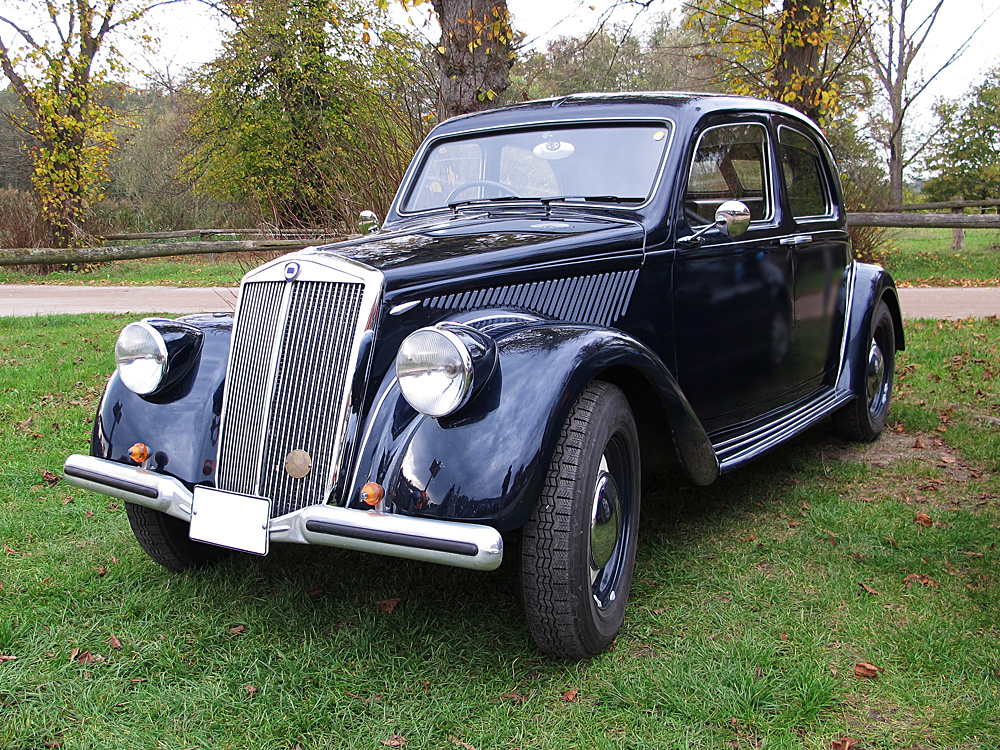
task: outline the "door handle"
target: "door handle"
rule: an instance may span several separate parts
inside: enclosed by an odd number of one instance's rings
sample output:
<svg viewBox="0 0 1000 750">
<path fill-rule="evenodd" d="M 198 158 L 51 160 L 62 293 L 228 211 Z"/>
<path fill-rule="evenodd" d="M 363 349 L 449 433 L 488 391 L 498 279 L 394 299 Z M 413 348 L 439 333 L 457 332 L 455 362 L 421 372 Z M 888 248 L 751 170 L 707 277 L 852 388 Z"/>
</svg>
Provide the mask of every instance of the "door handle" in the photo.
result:
<svg viewBox="0 0 1000 750">
<path fill-rule="evenodd" d="M 796 235 L 794 236 L 783 238 L 779 241 L 781 245 L 798 245 L 812 242 L 812 235 Z"/>
</svg>

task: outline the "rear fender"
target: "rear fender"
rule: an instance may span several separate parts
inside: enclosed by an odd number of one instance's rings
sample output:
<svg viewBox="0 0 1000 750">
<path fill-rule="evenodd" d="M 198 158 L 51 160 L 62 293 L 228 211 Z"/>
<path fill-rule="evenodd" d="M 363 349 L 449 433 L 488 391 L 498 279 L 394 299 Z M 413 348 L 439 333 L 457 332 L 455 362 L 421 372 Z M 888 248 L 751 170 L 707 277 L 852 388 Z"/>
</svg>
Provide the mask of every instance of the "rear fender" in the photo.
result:
<svg viewBox="0 0 1000 750">
<path fill-rule="evenodd" d="M 134 443 L 144 443 L 149 449 L 149 469 L 176 477 L 189 486 L 198 483 L 214 483 L 223 387 L 228 359 L 233 318 L 231 314 L 214 314 L 186 316 L 179 319 L 201 330 L 204 337 L 200 356 L 188 374 L 166 391 L 149 396 L 139 396 L 123 385 L 116 371 L 108 382 L 95 420 L 91 444 L 91 455 L 131 465 L 137 465 L 127 454 Z"/>
<path fill-rule="evenodd" d="M 661 429 L 670 431 L 682 465 L 697 484 L 708 484 L 718 476 L 719 467 L 709 439 L 675 381 L 657 357 L 641 343 L 621 333 L 588 326 L 541 324 L 522 328 L 497 339 L 498 365 L 489 381 L 458 413 L 438 420 L 417 413 L 403 400 L 392 372 L 383 381 L 370 420 L 370 434 L 363 443 L 351 504 L 356 504 L 360 485 L 371 479 L 385 487 L 386 497 L 399 511 L 435 518 L 487 522 L 501 530 L 517 529 L 526 522 L 540 494 L 557 437 L 577 397 L 590 381 L 609 371 L 633 370 L 643 377 L 658 398 L 668 421 Z"/>
<path fill-rule="evenodd" d="M 848 390 L 856 394 L 864 393 L 874 312 L 879 302 L 884 300 L 893 318 L 896 350 L 901 352 L 905 347 L 901 310 L 897 290 L 890 274 L 880 266 L 856 262 L 850 297 L 850 308 L 847 312 L 847 333 L 842 367 L 837 384 L 838 390 Z"/>
</svg>

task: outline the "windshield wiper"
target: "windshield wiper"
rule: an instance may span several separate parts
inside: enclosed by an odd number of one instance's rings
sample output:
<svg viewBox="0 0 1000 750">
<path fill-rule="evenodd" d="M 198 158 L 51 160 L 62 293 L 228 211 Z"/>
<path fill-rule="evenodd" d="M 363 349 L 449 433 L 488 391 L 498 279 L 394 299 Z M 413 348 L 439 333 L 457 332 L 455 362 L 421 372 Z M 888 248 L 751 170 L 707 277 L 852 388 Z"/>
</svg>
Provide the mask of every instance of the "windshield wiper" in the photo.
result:
<svg viewBox="0 0 1000 750">
<path fill-rule="evenodd" d="M 584 202 L 630 204 L 633 203 L 642 203 L 646 199 L 642 197 L 624 197 L 612 195 L 602 195 L 600 196 L 561 196 L 547 197 L 539 199 L 542 203 L 547 205 L 553 202 Z"/>
<path fill-rule="evenodd" d="M 459 201 L 447 204 L 449 209 L 456 210 L 459 206 L 486 204 L 498 202 L 524 200 L 521 196 L 508 195 L 490 198 L 481 198 Z"/>
</svg>

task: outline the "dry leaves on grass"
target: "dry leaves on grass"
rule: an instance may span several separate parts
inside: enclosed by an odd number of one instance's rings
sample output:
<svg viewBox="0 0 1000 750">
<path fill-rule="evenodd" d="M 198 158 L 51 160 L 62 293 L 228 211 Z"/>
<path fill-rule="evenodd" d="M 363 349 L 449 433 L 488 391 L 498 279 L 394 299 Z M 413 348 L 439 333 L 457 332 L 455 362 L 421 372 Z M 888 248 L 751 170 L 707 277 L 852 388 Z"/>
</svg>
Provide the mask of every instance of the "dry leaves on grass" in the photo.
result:
<svg viewBox="0 0 1000 750">
<path fill-rule="evenodd" d="M 106 643 L 116 650 L 121 650 L 122 646 L 120 640 L 112 633 Z"/>
<path fill-rule="evenodd" d="M 0 663 L 9 661 L 13 661 L 18 660 L 16 656 L 0 654 Z"/>
<path fill-rule="evenodd" d="M 935 581 L 925 574 L 910 573 L 903 581 L 903 586 L 910 586 L 915 583 L 918 583 L 924 586 L 938 587 L 940 583 Z"/>
<path fill-rule="evenodd" d="M 933 526 L 933 520 L 928 514 L 924 513 L 917 513 L 913 521 L 923 527 L 929 528 Z"/>
<path fill-rule="evenodd" d="M 857 678 L 868 679 L 875 678 L 880 671 L 884 671 L 884 667 L 879 667 L 867 662 L 859 662 L 855 664 L 855 675 Z"/>
<path fill-rule="evenodd" d="M 834 740 L 831 744 L 832 750 L 850 750 L 858 744 L 858 741 L 849 737 L 843 737 L 839 740 Z"/>
<path fill-rule="evenodd" d="M 860 584 L 864 590 L 868 593 L 872 595 L 879 595 L 879 592 L 872 587 L 863 582 Z"/>
<path fill-rule="evenodd" d="M 512 703 L 519 704 L 526 702 L 527 698 L 519 692 L 519 690 L 515 688 L 513 691 L 502 694 L 501 698 Z"/>
<path fill-rule="evenodd" d="M 580 690 L 574 688 L 566 691 L 561 696 L 563 701 L 570 702 L 576 699 Z"/>
<path fill-rule="evenodd" d="M 233 635 L 237 635 L 242 633 L 246 630 L 244 625 L 238 625 L 229 629 L 229 634 Z"/>
<path fill-rule="evenodd" d="M 70 661 L 85 664 L 99 663 L 104 661 L 104 657 L 99 654 L 93 654 L 88 650 L 82 651 L 78 648 L 71 649 Z"/>
<path fill-rule="evenodd" d="M 407 745 L 407 741 L 405 737 L 394 733 L 389 738 L 380 741 L 382 745 L 390 747 L 402 747 Z"/>
<path fill-rule="evenodd" d="M 387 614 L 392 614 L 394 612 L 401 601 L 401 598 L 386 599 L 388 600 L 377 601 L 376 604 L 381 611 Z"/>
<path fill-rule="evenodd" d="M 453 736 L 449 734 L 448 738 L 455 746 L 463 748 L 466 750 L 477 750 L 474 746 L 468 743 L 459 740 Z"/>
</svg>

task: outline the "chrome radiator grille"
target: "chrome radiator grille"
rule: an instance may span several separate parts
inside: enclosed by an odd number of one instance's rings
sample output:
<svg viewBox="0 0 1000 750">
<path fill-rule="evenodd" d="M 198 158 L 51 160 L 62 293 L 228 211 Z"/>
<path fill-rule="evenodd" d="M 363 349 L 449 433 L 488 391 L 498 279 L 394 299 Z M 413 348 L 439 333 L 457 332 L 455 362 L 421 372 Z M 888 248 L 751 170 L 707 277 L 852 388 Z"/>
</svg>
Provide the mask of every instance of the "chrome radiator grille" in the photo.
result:
<svg viewBox="0 0 1000 750">
<path fill-rule="evenodd" d="M 337 468 L 339 446 L 353 367 L 351 359 L 358 330 L 365 284 L 349 282 L 269 281 L 243 284 L 234 330 L 223 411 L 217 478 L 219 489 L 271 498 L 273 518 L 309 505 L 324 503 Z M 312 460 L 309 473 L 297 479 L 284 470 L 291 451 L 305 451 Z"/>
</svg>

